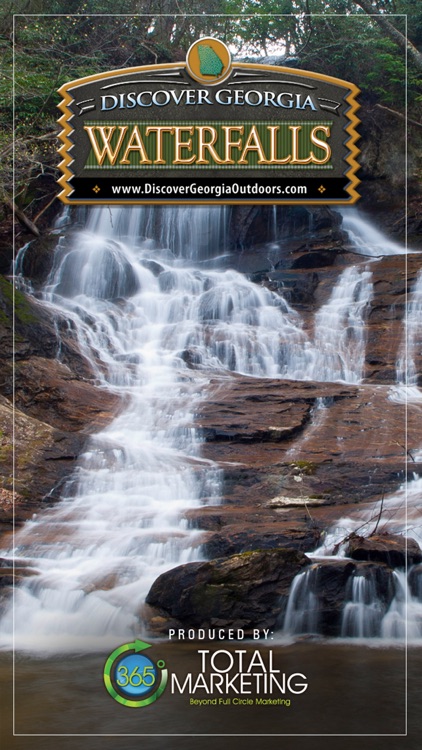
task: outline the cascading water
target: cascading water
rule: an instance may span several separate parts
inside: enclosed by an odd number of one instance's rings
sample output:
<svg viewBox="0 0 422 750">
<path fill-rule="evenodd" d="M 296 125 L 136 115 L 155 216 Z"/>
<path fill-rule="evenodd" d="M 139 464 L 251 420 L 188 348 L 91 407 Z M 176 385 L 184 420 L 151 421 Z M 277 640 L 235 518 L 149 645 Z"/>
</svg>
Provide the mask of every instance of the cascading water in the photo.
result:
<svg viewBox="0 0 422 750">
<path fill-rule="evenodd" d="M 359 383 L 364 375 L 365 352 L 365 311 L 372 295 L 372 272 L 353 266 L 343 272 L 333 290 L 329 301 L 316 313 L 314 344 L 318 354 L 314 368 L 314 379 L 322 381 L 342 381 L 350 383 Z"/>
<path fill-rule="evenodd" d="M 350 637 L 367 638 L 379 636 L 380 632 L 383 610 L 377 594 L 375 582 L 371 576 L 356 575 L 349 578 L 346 588 L 346 603 L 343 611 L 341 627 L 341 637 Z"/>
<path fill-rule="evenodd" d="M 44 294 L 46 302 L 71 319 L 81 347 L 102 387 L 110 388 L 122 396 L 123 410 L 106 429 L 91 438 L 71 485 L 60 505 L 27 524 L 16 539 L 15 558 L 18 564 L 28 564 L 38 572 L 15 592 L 15 640 L 17 647 L 38 650 L 88 649 L 138 633 L 143 600 L 154 579 L 167 568 L 200 557 L 200 532 L 189 530 L 180 513 L 205 501 L 214 502 L 219 496 L 220 470 L 200 458 L 200 443 L 192 426 L 194 411 L 200 399 L 206 375 L 189 371 L 181 355 L 198 327 L 199 299 L 215 280 L 190 269 L 176 268 L 177 262 L 157 267 L 158 252 L 153 252 L 155 266 L 148 267 L 148 243 L 138 245 L 138 211 L 93 212 L 86 231 L 77 235 L 69 249 L 59 243 L 55 265 Z M 127 238 L 133 230 L 132 243 L 116 240 L 123 231 Z M 7 612 L 4 625 L 7 632 L 12 612 Z M 209 214 L 200 213 L 202 218 L 210 225 Z M 185 253 L 190 257 L 195 248 L 188 246 Z M 166 258 L 172 255 L 167 248 L 162 254 Z M 216 228 L 214 239 L 221 235 Z"/>
<path fill-rule="evenodd" d="M 369 574 L 351 576 L 348 580 L 340 630 L 343 637 L 364 638 L 402 639 L 420 640 L 422 636 L 422 579 L 420 566 L 411 566 L 408 571 L 397 569 L 392 572 L 393 596 L 388 607 L 379 595 L 374 577 Z M 413 539 L 422 547 L 422 528 L 420 520 L 420 501 L 422 494 L 422 478 L 416 475 L 402 485 L 399 490 L 376 503 L 370 504 L 349 517 L 340 518 L 324 537 L 323 544 L 310 555 L 315 562 L 320 558 L 345 559 L 349 536 L 355 532 L 362 536 L 370 535 L 375 528 L 380 532 L 386 532 Z M 421 393 L 417 385 L 416 355 L 422 344 L 422 272 L 419 272 L 409 300 L 405 322 L 405 330 L 397 364 L 397 386 L 390 389 L 389 398 L 395 402 L 412 404 L 421 400 Z M 347 232 L 356 252 L 370 256 L 401 254 L 407 252 L 386 238 L 354 210 L 343 213 L 343 227 Z M 307 572 L 299 574 L 294 580 L 288 600 L 283 629 L 284 634 L 311 633 L 319 632 L 314 623 L 295 617 L 299 591 L 302 603 L 309 602 L 310 596 L 316 612 L 320 606 L 314 572 L 312 577 Z M 324 307 L 317 313 L 316 320 L 324 315 Z M 421 456 L 421 451 L 412 454 L 415 460 Z M 340 351 L 341 347 L 339 342 L 332 352 Z M 353 274 L 355 268 L 349 268 L 349 273 Z M 349 372 L 346 377 L 353 382 Z M 314 563 L 311 570 L 318 570 Z M 303 621 L 308 629 L 303 630 Z M 350 312 L 350 304 L 345 309 Z M 355 323 L 354 330 L 359 330 Z"/>
<path fill-rule="evenodd" d="M 422 396 L 418 388 L 418 384 L 416 362 L 416 354 L 422 352 L 422 271 L 420 271 L 416 279 L 413 289 L 411 290 L 409 302 L 407 308 L 406 329 L 397 364 L 397 374 L 398 388 L 395 389 L 395 401 L 401 392 L 404 399 L 415 401 L 421 400 Z"/>
<path fill-rule="evenodd" d="M 371 257 L 375 257 L 402 254 L 406 254 L 407 251 L 397 243 L 393 242 L 380 231 L 369 221 L 363 218 L 361 214 L 355 209 L 348 208 L 342 212 L 343 221 L 342 228 L 346 231 L 353 246 L 354 252 Z"/>
<path fill-rule="evenodd" d="M 295 635 L 306 634 L 318 634 L 319 616 L 318 598 L 316 593 L 317 587 L 317 579 L 318 571 L 316 567 L 311 567 L 310 569 L 303 572 L 295 577 L 291 589 L 284 619 L 283 630 L 284 634 L 291 634 Z"/>
<path fill-rule="evenodd" d="M 170 253 L 169 257 L 185 259 L 194 261 L 196 265 L 224 254 L 226 250 L 226 236 L 229 208 L 216 206 L 196 206 L 193 210 L 190 206 L 165 207 L 165 208 L 147 206 L 129 210 L 112 207 L 90 213 L 88 226 L 90 231 L 103 237 L 124 240 L 138 244 L 147 238 L 155 240 L 161 249 L 161 254 L 166 248 Z"/>
<path fill-rule="evenodd" d="M 221 256 L 226 257 L 227 208 L 105 208 L 89 212 L 85 229 L 58 243 L 54 266 L 43 295 L 45 304 L 67 317 L 100 385 L 122 396 L 122 410 L 109 426 L 91 438 L 61 504 L 28 523 L 16 536 L 15 560 L 37 571 L 15 593 L 15 646 L 37 650 L 83 650 L 137 635 L 145 596 L 152 582 L 162 572 L 179 563 L 201 558 L 201 534 L 188 528 L 182 512 L 206 502 L 218 502 L 222 474 L 218 467 L 201 459 L 201 443 L 192 425 L 210 372 L 230 370 L 250 376 L 359 383 L 363 376 L 365 352 L 365 315 L 372 294 L 371 271 L 365 263 L 342 271 L 327 302 L 316 315 L 313 333 L 306 331 L 301 317 L 280 295 L 252 282 L 235 270 L 217 270 Z M 307 616 L 298 614 L 307 588 L 306 574 L 291 605 L 291 620 L 302 618 L 299 632 L 318 629 L 311 602 L 306 605 Z M 13 613 L 7 611 L 3 624 L 7 631 Z"/>
<path fill-rule="evenodd" d="M 417 595 L 413 595 L 408 579 L 415 576 L 411 575 L 418 569 L 414 568 L 410 571 L 410 576 L 406 576 L 406 572 L 397 570 L 393 572 L 395 588 L 395 595 L 386 614 L 383 619 L 381 625 L 381 633 L 382 637 L 389 639 L 399 638 L 403 639 L 407 636 L 410 641 L 419 640 L 422 636 L 422 598 L 419 590 Z M 420 589 L 421 576 L 417 574 L 418 584 L 418 589 Z"/>
</svg>

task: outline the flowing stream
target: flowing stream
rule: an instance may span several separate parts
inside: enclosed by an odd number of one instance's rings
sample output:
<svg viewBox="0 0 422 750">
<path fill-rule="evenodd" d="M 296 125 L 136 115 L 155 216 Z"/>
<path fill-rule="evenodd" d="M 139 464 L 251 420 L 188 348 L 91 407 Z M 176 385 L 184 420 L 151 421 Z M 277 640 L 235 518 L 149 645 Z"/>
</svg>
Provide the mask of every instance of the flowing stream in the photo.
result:
<svg viewBox="0 0 422 750">
<path fill-rule="evenodd" d="M 157 575 L 180 563 L 201 559 L 201 532 L 190 529 L 184 511 L 220 501 L 222 470 L 201 457 L 201 442 L 193 424 L 211 373 L 232 371 L 255 377 L 360 383 L 364 377 L 366 312 L 373 293 L 371 264 L 365 260 L 341 272 L 326 304 L 317 311 L 311 331 L 283 296 L 254 283 L 239 272 L 224 267 L 228 252 L 226 233 L 228 208 L 107 208 L 88 211 L 83 228 L 60 238 L 53 269 L 43 292 L 44 303 L 66 319 L 96 377 L 99 386 L 121 395 L 122 408 L 109 426 L 91 438 L 59 505 L 28 522 L 16 535 L 14 554 L 17 565 L 29 566 L 37 572 L 16 589 L 14 616 L 15 646 L 35 651 L 93 650 L 105 644 L 113 645 L 138 633 L 145 596 Z M 362 221 L 352 217 L 345 226 L 357 248 L 362 248 L 359 231 L 373 251 L 366 255 L 379 255 L 380 247 Z M 2 620 L 3 631 L 11 633 L 13 614 L 11 607 Z M 317 629 L 314 621 L 308 625 L 302 620 L 300 632 Z M 303 581 L 292 589 L 304 595 Z M 390 242 L 383 253 L 394 252 Z"/>
<path fill-rule="evenodd" d="M 395 390 L 403 393 L 405 399 L 415 401 L 421 400 L 422 396 L 421 392 L 418 388 L 418 374 L 416 364 L 416 355 L 422 351 L 422 270 L 418 274 L 414 287 L 411 291 L 410 298 L 407 306 L 406 329 L 401 348 L 399 358 L 397 364 L 397 376 L 398 388 Z"/>
<path fill-rule="evenodd" d="M 311 554 L 316 563 L 310 569 L 300 574 L 294 579 L 288 601 L 283 626 L 284 634 L 316 634 L 320 633 L 318 587 L 319 561 L 325 558 L 344 559 L 347 553 L 347 541 L 352 532 L 367 537 L 378 526 L 378 533 L 387 532 L 414 540 L 422 548 L 421 502 L 422 492 L 422 478 L 416 473 L 394 493 L 374 504 L 370 504 L 347 517 L 340 518 L 324 537 L 323 544 Z M 341 633 L 343 637 L 361 638 L 406 639 L 420 643 L 422 636 L 422 564 L 394 570 L 390 582 L 393 592 L 390 602 L 386 601 L 377 585 L 373 571 L 367 571 L 366 575 L 357 572 L 347 580 L 345 603 L 342 614 Z M 422 394 L 417 385 L 416 355 L 421 351 L 422 339 L 422 272 L 419 272 L 407 304 L 406 324 L 397 362 L 397 384 L 389 397 L 396 402 L 412 405 L 421 401 Z M 421 460 L 422 448 L 412 454 L 414 460 Z"/>
<path fill-rule="evenodd" d="M 390 255 L 406 254 L 407 250 L 397 243 L 389 239 L 368 220 L 363 217 L 357 209 L 349 208 L 342 212 L 343 220 L 342 228 L 346 231 L 353 248 L 353 251 L 364 256 L 375 257 Z"/>
</svg>

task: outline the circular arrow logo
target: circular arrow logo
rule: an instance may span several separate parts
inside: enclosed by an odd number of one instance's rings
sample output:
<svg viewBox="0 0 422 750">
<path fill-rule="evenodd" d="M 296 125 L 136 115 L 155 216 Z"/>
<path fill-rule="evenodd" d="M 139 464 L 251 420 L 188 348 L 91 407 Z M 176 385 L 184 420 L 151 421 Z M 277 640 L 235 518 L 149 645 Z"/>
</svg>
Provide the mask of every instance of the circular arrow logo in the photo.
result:
<svg viewBox="0 0 422 750">
<path fill-rule="evenodd" d="M 156 662 L 143 652 L 152 645 L 139 640 L 121 645 L 112 652 L 106 661 L 103 674 L 105 686 L 108 692 L 115 700 L 123 705 L 134 708 L 148 706 L 159 698 L 165 690 L 167 684 L 168 674 L 164 661 L 160 660 Z"/>
</svg>

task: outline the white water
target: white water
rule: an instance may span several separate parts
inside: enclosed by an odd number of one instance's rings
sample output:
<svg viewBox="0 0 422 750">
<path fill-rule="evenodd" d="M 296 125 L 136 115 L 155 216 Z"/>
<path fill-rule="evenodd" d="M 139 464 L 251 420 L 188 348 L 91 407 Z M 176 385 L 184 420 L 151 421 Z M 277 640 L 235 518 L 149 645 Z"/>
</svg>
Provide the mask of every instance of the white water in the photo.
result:
<svg viewBox="0 0 422 750">
<path fill-rule="evenodd" d="M 346 269 L 339 276 L 327 303 L 316 313 L 313 330 L 307 331 L 299 314 L 284 299 L 233 270 L 217 270 L 220 256 L 227 256 L 225 230 L 228 212 L 225 208 L 113 209 L 105 208 L 90 212 L 86 229 L 59 243 L 54 268 L 44 293 L 45 303 L 67 316 L 101 386 L 122 395 L 122 411 L 106 429 L 91 438 L 62 503 L 25 526 L 16 536 L 16 564 L 28 564 L 38 572 L 16 590 L 15 625 L 16 647 L 39 651 L 86 650 L 128 639 L 139 632 L 143 601 L 151 584 L 160 573 L 179 563 L 201 558 L 201 534 L 188 528 L 182 512 L 206 502 L 219 502 L 221 470 L 201 459 L 201 444 L 192 425 L 211 371 L 232 370 L 251 376 L 359 383 L 364 375 L 366 310 L 372 295 L 371 271 L 365 263 Z M 318 627 L 310 615 L 305 616 L 300 631 Z M 2 624 L 7 633 L 12 619 L 11 609 Z M 303 585 L 294 591 L 300 601 Z M 194 362 L 196 370 L 189 369 L 185 362 Z M 298 608 L 292 599 L 292 615 Z"/>
<path fill-rule="evenodd" d="M 407 639 L 420 641 L 422 637 L 422 583 L 421 571 L 419 567 L 408 570 L 393 570 L 394 595 L 388 610 L 377 593 L 375 579 L 370 575 L 353 575 L 348 581 L 342 617 L 341 632 L 342 637 L 364 638 Z M 416 474 L 396 491 L 378 502 L 361 507 L 348 517 L 340 518 L 324 537 L 321 545 L 310 556 L 315 560 L 321 557 L 337 559 L 346 557 L 347 540 L 353 532 L 365 537 L 373 533 L 390 533 L 414 539 L 422 549 L 422 478 Z M 421 402 L 422 394 L 417 385 L 416 355 L 422 348 L 422 272 L 419 273 L 409 298 L 404 325 L 403 339 L 397 362 L 397 385 L 390 389 L 389 400 L 410 405 Z M 356 251 L 369 256 L 397 254 L 407 252 L 386 238 L 368 222 L 362 219 L 357 212 L 352 210 L 343 213 L 343 228 L 347 231 Z M 308 623 L 303 613 L 297 612 L 298 591 L 305 610 L 310 596 L 314 607 L 318 612 L 319 602 L 315 580 L 316 572 L 311 578 L 306 572 L 298 575 L 294 580 L 288 601 L 283 630 L 284 634 L 313 633 L 318 632 L 314 621 Z M 413 575 L 417 581 L 416 592 L 411 590 L 409 582 Z M 412 451 L 413 460 L 420 460 L 422 453 Z M 317 571 L 317 561 L 311 568 Z M 303 629 L 304 621 L 310 630 Z"/>
<path fill-rule="evenodd" d="M 57 507 L 26 525 L 16 538 L 15 559 L 39 572 L 15 592 L 15 635 L 17 647 L 38 650 L 84 650 L 136 634 L 139 630 L 139 617 L 147 591 L 158 575 L 172 566 L 200 557 L 200 532 L 189 530 L 181 512 L 205 502 L 215 502 L 219 496 L 221 471 L 200 459 L 200 443 L 191 424 L 207 378 L 201 373 L 192 376 L 180 356 L 196 322 L 190 313 L 206 281 L 192 271 L 165 268 L 166 283 L 161 285 L 153 273 L 141 264 L 148 250 L 108 240 L 99 232 L 98 219 L 103 221 L 108 212 L 103 209 L 83 233 L 76 235 L 69 253 L 59 247 L 56 266 L 45 293 L 45 299 L 70 317 L 85 356 L 89 359 L 102 387 L 110 388 L 123 397 L 123 410 L 106 429 L 90 439 L 71 487 L 71 492 Z M 8 630 L 11 610 L 2 625 Z"/>
<path fill-rule="evenodd" d="M 355 252 L 366 256 L 373 257 L 402 254 L 406 254 L 406 249 L 391 240 L 380 231 L 368 220 L 364 219 L 356 209 L 349 208 L 342 212 L 343 221 L 342 228 L 347 232 Z"/>
<path fill-rule="evenodd" d="M 383 603 L 378 594 L 374 577 L 370 575 L 365 576 L 355 575 L 349 579 L 346 594 L 348 599 L 343 610 L 341 636 L 359 638 L 382 638 L 388 640 L 399 639 L 403 640 L 407 637 L 412 642 L 419 640 L 422 636 L 422 602 L 419 597 L 412 595 L 405 571 L 401 570 L 394 570 L 392 574 L 392 584 L 394 588 L 394 595 L 388 607 Z"/>
<path fill-rule="evenodd" d="M 394 493 L 384 498 L 378 504 L 371 504 L 354 517 L 341 519 L 326 537 L 324 544 L 315 554 L 327 554 L 354 530 L 365 536 L 369 535 L 377 523 L 377 531 L 384 531 L 414 539 L 422 549 L 422 522 L 421 507 L 422 497 L 422 478 L 415 474 Z M 404 324 L 403 340 L 401 345 L 397 362 L 397 383 L 389 397 L 395 401 L 408 404 L 410 408 L 422 400 L 422 394 L 417 385 L 416 355 L 422 349 L 422 271 L 420 271 L 409 296 Z M 413 460 L 420 460 L 421 450 L 412 452 Z"/>
<path fill-rule="evenodd" d="M 395 569 L 392 574 L 395 594 L 387 610 L 376 589 L 375 581 L 370 575 L 365 577 L 357 574 L 349 579 L 342 619 L 341 633 L 342 637 L 365 638 L 405 639 L 420 641 L 422 637 L 422 570 L 419 565 L 405 570 Z M 349 516 L 339 519 L 324 537 L 322 545 L 311 554 L 315 567 L 319 558 L 345 559 L 347 550 L 347 540 L 351 534 L 356 533 L 360 536 L 369 536 L 375 532 L 379 534 L 388 533 L 415 540 L 422 549 L 422 517 L 421 510 L 422 488 L 422 478 L 415 475 L 409 482 L 403 483 L 399 490 L 376 503 L 369 503 Z M 283 631 L 290 634 L 303 633 L 301 621 L 294 618 L 289 621 L 289 628 L 286 627 L 287 613 Z M 289 612 L 290 603 L 298 576 L 293 583 L 287 607 Z M 409 583 L 413 576 L 417 580 L 412 593 Z M 319 606 L 315 584 L 312 593 L 316 597 L 315 608 Z M 302 599 L 306 601 L 307 592 L 304 586 L 301 593 Z M 308 632 L 315 633 L 314 629 Z"/>
<path fill-rule="evenodd" d="M 404 385 L 411 389 L 411 394 L 417 390 L 417 380 L 416 355 L 422 351 L 422 271 L 420 271 L 416 279 L 413 289 L 411 290 L 409 302 L 407 307 L 406 328 L 400 353 L 397 365 L 397 378 L 399 385 Z"/>
<path fill-rule="evenodd" d="M 400 638 L 403 639 L 406 637 L 411 641 L 419 640 L 422 636 L 422 597 L 412 595 L 409 585 L 409 580 L 404 571 L 397 570 L 393 572 L 394 579 L 395 591 L 395 595 L 386 614 L 383 618 L 381 625 L 381 637 L 388 639 Z M 419 590 L 421 579 L 420 574 L 419 577 Z M 412 569 L 409 574 L 412 575 Z"/>
<path fill-rule="evenodd" d="M 363 637 L 368 638 L 378 636 L 380 632 L 380 626 L 382 618 L 382 612 L 377 595 L 375 583 L 371 577 L 365 577 L 361 575 L 357 575 L 349 578 L 346 590 L 346 597 L 347 601 L 344 608 L 342 617 L 341 632 L 341 637 Z"/>
<path fill-rule="evenodd" d="M 372 296 L 372 272 L 352 265 L 343 272 L 333 290 L 328 303 L 319 310 L 315 317 L 315 325 L 314 344 L 317 354 L 313 370 L 313 379 L 323 381 L 343 381 L 349 383 L 359 383 L 363 377 L 365 360 L 365 312 Z"/>
<path fill-rule="evenodd" d="M 287 635 L 318 634 L 319 618 L 319 610 L 317 593 L 317 579 L 318 571 L 317 566 L 311 566 L 310 568 L 299 574 L 294 578 L 288 600 L 283 627 L 283 633 Z"/>
</svg>

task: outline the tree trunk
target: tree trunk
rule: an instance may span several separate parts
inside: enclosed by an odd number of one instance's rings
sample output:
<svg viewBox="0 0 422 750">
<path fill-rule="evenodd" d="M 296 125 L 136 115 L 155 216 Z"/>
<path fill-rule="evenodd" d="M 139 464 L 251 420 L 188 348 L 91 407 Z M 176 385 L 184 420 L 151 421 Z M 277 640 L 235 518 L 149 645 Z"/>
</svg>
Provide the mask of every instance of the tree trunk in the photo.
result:
<svg viewBox="0 0 422 750">
<path fill-rule="evenodd" d="M 391 39 L 404 51 L 407 49 L 409 56 L 420 70 L 422 70 L 422 53 L 397 29 L 393 25 L 388 19 L 387 17 L 382 14 L 377 13 L 377 9 L 372 5 L 371 0 L 353 0 L 353 2 L 361 7 L 368 15 L 372 15 L 374 19 L 387 36 Z"/>
</svg>

